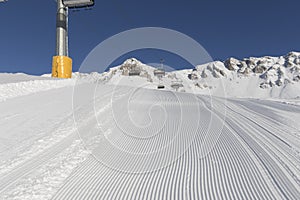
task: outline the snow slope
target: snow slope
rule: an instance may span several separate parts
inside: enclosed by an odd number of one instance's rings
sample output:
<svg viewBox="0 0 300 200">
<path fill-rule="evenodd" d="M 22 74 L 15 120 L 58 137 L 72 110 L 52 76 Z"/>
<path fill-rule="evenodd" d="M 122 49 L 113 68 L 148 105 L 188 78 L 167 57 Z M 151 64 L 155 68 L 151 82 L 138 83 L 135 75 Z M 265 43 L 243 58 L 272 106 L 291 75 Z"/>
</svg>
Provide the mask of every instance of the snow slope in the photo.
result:
<svg viewBox="0 0 300 200">
<path fill-rule="evenodd" d="M 154 84 L 149 84 L 141 77 L 118 76 L 116 71 L 115 77 L 102 80 L 103 76 L 95 73 L 91 75 L 77 74 L 80 79 L 62 80 L 21 75 L 16 82 L 1 83 L 1 94 L 4 101 L 0 102 L 0 199 L 155 199 L 298 199 L 300 195 L 300 106 L 281 101 L 249 99 L 227 98 L 173 91 L 152 89 Z M 14 74 L 3 74 L 3 80 L 13 80 Z M 122 83 L 113 85 L 110 81 L 114 78 Z"/>
<path fill-rule="evenodd" d="M 299 124 L 300 108 L 289 105 L 257 100 L 241 100 L 231 99 L 227 101 L 215 97 L 211 99 L 206 96 L 197 96 L 180 93 L 175 95 L 170 92 L 144 89 L 138 91 L 131 103 L 135 105 L 141 102 L 139 109 L 132 108 L 127 111 L 133 114 L 130 119 L 123 107 L 115 107 L 114 113 L 121 115 L 114 118 L 110 110 L 98 117 L 99 121 L 107 121 L 101 126 L 103 135 L 100 134 L 101 140 L 96 140 L 92 145 L 91 151 L 98 159 L 93 156 L 88 157 L 74 172 L 68 179 L 64 185 L 55 195 L 53 199 L 297 199 L 300 194 Z M 163 114 L 153 109 L 147 100 L 159 99 L 160 106 L 165 109 L 167 117 L 160 118 Z M 147 122 L 148 114 L 144 112 L 150 108 L 153 121 L 150 126 L 132 126 L 131 120 L 136 118 L 135 123 Z M 157 127 L 162 119 L 167 119 L 159 134 L 153 135 L 161 127 Z M 182 116 L 182 127 L 176 123 L 176 114 Z M 284 120 L 291 112 L 296 118 L 286 121 Z M 175 143 L 175 148 L 160 150 L 167 144 L 171 146 Z M 120 100 L 127 103 L 128 98 L 124 95 Z M 128 94 L 130 89 L 123 88 L 121 92 Z M 180 107 L 184 110 L 180 115 L 177 111 Z M 169 160 L 174 154 L 179 156 L 174 159 Z M 88 129 L 98 135 L 99 131 Z M 173 130 L 179 130 L 178 135 L 174 134 Z M 174 142 L 178 136 L 180 139 L 178 143 Z M 200 119 L 194 114 L 201 114 Z M 225 106 L 227 113 L 222 112 Z M 149 136 L 144 141 L 140 139 Z M 119 122 L 118 117 L 124 119 Z M 87 134 L 82 131 L 80 135 Z M 106 130 L 110 130 L 108 136 Z M 156 119 L 160 119 L 157 124 Z M 184 149 L 181 154 L 180 149 Z M 194 124 L 198 120 L 198 124 Z"/>
<path fill-rule="evenodd" d="M 223 62 L 217 61 L 197 66 L 193 69 L 177 70 L 168 73 L 160 79 L 154 75 L 154 67 L 144 64 L 134 58 L 128 59 L 121 65 L 110 69 L 109 71 L 102 74 L 94 73 L 90 75 L 79 74 L 75 74 L 76 77 L 92 80 L 96 82 L 102 82 L 106 84 L 121 85 L 126 85 L 138 87 L 157 88 L 158 85 L 164 85 L 166 90 L 187 92 L 192 93 L 226 97 L 259 98 L 296 99 L 300 99 L 300 53 L 296 52 L 291 52 L 285 56 L 275 57 L 266 56 L 259 58 L 252 57 L 241 60 L 230 58 Z M 139 76 L 129 76 L 130 70 L 139 69 L 141 72 Z M 182 87 L 177 88 L 173 86 L 180 83 Z"/>
</svg>

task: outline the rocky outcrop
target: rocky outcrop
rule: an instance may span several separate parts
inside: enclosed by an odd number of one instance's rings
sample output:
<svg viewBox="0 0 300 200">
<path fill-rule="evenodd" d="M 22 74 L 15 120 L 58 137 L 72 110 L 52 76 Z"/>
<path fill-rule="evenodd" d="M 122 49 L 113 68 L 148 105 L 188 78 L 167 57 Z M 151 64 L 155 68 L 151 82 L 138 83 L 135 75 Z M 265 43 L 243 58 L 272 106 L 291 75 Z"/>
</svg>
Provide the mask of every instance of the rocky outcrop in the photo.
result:
<svg viewBox="0 0 300 200">
<path fill-rule="evenodd" d="M 254 57 L 246 58 L 242 60 L 239 60 L 235 58 L 230 58 L 222 62 L 218 61 L 206 64 L 206 65 L 197 66 L 190 75 L 190 79 L 194 80 L 199 79 L 204 79 L 210 76 L 214 78 L 225 78 L 229 76 L 229 74 L 237 74 L 237 77 L 242 77 L 257 76 L 261 79 L 260 88 L 267 88 L 276 86 L 280 87 L 291 83 L 300 81 L 300 53 L 296 52 L 291 52 L 284 56 L 276 57 L 267 56 L 258 58 Z"/>
</svg>

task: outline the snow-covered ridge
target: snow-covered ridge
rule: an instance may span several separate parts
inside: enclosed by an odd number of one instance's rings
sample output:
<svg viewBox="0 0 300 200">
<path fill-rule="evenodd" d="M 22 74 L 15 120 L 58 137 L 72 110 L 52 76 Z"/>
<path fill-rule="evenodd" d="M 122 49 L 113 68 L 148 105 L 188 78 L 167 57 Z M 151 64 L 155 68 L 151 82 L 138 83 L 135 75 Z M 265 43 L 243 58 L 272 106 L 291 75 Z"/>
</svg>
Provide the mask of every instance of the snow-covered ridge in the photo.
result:
<svg viewBox="0 0 300 200">
<path fill-rule="evenodd" d="M 224 64 L 226 68 L 232 71 L 236 71 L 237 73 L 247 75 L 256 74 L 260 75 L 260 78 L 264 80 L 261 84 L 261 88 L 267 87 L 271 87 L 276 85 L 279 86 L 292 82 L 298 82 L 300 79 L 300 53 L 295 52 L 291 52 L 284 56 L 276 57 L 272 57 L 268 56 L 260 58 L 251 57 L 247 59 L 239 60 L 232 58 L 225 61 Z"/>
<path fill-rule="evenodd" d="M 135 87 L 144 87 L 156 89 L 158 85 L 163 85 L 165 90 L 169 90 L 205 94 L 220 96 L 242 97 L 263 98 L 299 98 L 300 94 L 300 53 L 296 52 L 291 52 L 284 56 L 276 57 L 265 56 L 260 58 L 252 57 L 241 60 L 230 58 L 223 62 L 217 61 L 197 66 L 193 69 L 190 69 L 167 72 L 160 78 L 155 75 L 155 67 L 144 64 L 136 59 L 132 58 L 125 61 L 122 65 L 112 68 L 107 72 L 101 74 L 97 73 L 85 74 L 75 73 L 74 76 L 78 78 L 106 84 L 121 85 L 127 85 Z"/>
<path fill-rule="evenodd" d="M 197 66 L 191 71 L 187 70 L 183 70 L 187 74 L 189 79 L 194 83 L 191 84 L 197 88 L 194 90 L 200 93 L 209 88 L 211 94 L 220 95 L 225 94 L 228 96 L 243 97 L 266 98 L 299 98 L 300 94 L 300 53 L 296 52 L 291 52 L 284 56 L 276 57 L 267 56 L 258 58 L 254 57 L 247 58 L 240 60 L 233 58 L 229 58 L 223 62 L 217 61 L 202 65 Z M 223 91 L 219 92 L 221 88 Z"/>
<path fill-rule="evenodd" d="M 193 71 L 189 77 L 193 80 L 202 78 L 203 79 L 208 78 L 208 74 L 215 78 L 227 78 L 231 75 L 236 75 L 237 77 L 241 77 L 258 76 L 261 80 L 260 88 L 267 88 L 275 86 L 281 86 L 288 83 L 297 82 L 300 80 L 300 53 L 291 52 L 285 56 L 275 57 L 266 56 L 259 58 L 252 57 L 241 60 L 238 60 L 234 58 L 230 58 L 223 62 L 218 61 L 198 66 Z"/>
<path fill-rule="evenodd" d="M 291 99 L 300 99 L 300 53 L 296 52 L 291 52 L 284 56 L 276 57 L 266 56 L 258 58 L 254 57 L 247 58 L 240 60 L 233 58 L 229 58 L 223 62 L 218 61 L 196 66 L 194 69 L 176 70 L 158 75 L 156 73 L 158 69 L 153 66 L 149 66 L 134 58 L 127 59 L 123 64 L 109 69 L 109 71 L 101 73 L 96 72 L 88 73 L 73 72 L 72 80 L 52 79 L 50 74 L 42 75 L 41 77 L 22 74 L 0 74 L 1 81 L 0 84 L 0 101 L 4 101 L 5 99 L 60 87 L 71 86 L 81 81 L 112 85 L 123 85 L 135 87 L 140 87 L 152 89 L 157 89 L 161 87 L 166 90 L 218 96 L 249 98 L 268 98 Z"/>
<path fill-rule="evenodd" d="M 53 89 L 65 87 L 74 85 L 75 82 L 74 79 L 51 79 L 53 80 L 46 79 L 42 79 L 40 80 L 37 78 L 35 76 L 33 80 L 23 80 L 18 82 L 12 83 L 8 83 L 0 84 L 0 102 L 7 100 L 7 99 L 16 97 L 30 94 L 48 90 Z M 7 76 L 11 77 L 14 75 L 9 75 Z M 26 79 L 26 75 L 22 75 L 25 77 Z"/>
</svg>

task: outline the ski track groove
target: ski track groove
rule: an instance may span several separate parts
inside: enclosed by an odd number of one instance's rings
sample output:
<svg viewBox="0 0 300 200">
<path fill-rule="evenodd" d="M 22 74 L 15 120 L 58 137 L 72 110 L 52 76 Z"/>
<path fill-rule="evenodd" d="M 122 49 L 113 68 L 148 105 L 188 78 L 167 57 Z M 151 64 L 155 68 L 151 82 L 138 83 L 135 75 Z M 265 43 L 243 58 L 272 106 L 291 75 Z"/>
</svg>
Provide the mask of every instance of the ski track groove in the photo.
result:
<svg viewBox="0 0 300 200">
<path fill-rule="evenodd" d="M 280 168 L 280 165 L 277 165 L 271 157 L 270 159 L 269 153 L 271 153 L 273 149 L 269 149 L 269 151 L 262 150 L 261 146 L 257 143 L 253 141 L 251 137 L 246 134 L 238 134 L 251 146 L 252 146 L 251 148 L 257 155 L 261 161 L 265 166 L 268 172 L 272 178 L 276 186 L 283 196 L 282 197 L 282 198 L 289 199 L 297 199 L 297 196 L 299 196 L 299 192 L 284 174 Z M 238 119 L 232 116 L 231 116 L 226 119 L 229 121 L 230 126 L 234 125 L 234 122 L 230 119 L 229 118 L 235 119 L 235 123 L 241 127 L 245 126 L 244 123 L 240 123 Z M 237 113 L 233 108 L 227 107 L 230 109 L 234 112 Z M 242 130 L 240 131 L 236 131 L 239 132 L 243 132 Z M 263 152 L 264 154 L 260 153 L 258 152 Z M 252 141 L 251 143 L 248 141 Z M 234 127 L 231 128 L 235 129 Z M 254 144 L 255 148 L 253 147 Z M 272 163 L 274 164 L 269 164 Z"/>
<path fill-rule="evenodd" d="M 13 171 L 8 174 L 1 177 L 0 180 L 0 193 L 11 186 L 23 177 L 29 174 L 36 169 L 41 165 L 65 149 L 72 144 L 77 135 L 75 134 L 71 134 L 65 138 L 61 141 L 51 147 L 51 151 L 49 148 L 32 159 L 28 161 L 26 161 L 20 165 L 13 169 Z"/>
<path fill-rule="evenodd" d="M 299 161 L 297 157 L 293 154 L 291 150 L 291 146 L 289 145 L 288 145 L 290 148 L 287 148 L 287 146 L 280 143 L 276 143 L 272 137 L 267 137 L 269 138 L 262 138 L 266 141 L 263 141 L 266 144 L 270 144 L 265 147 L 266 148 L 268 148 L 268 152 L 272 153 L 273 157 L 276 157 L 276 160 L 281 163 L 282 166 L 288 171 L 298 184 L 299 185 L 300 181 L 294 173 L 288 166 L 295 168 L 297 167 L 295 165 L 299 164 Z M 251 119 L 243 114 L 239 113 L 237 113 L 234 109 L 230 108 L 232 111 L 238 114 L 252 122 L 263 130 L 270 134 L 274 135 L 273 133 L 265 128 L 258 124 L 258 122 Z M 286 161 L 290 164 L 288 165 L 280 158 L 285 158 L 285 162 Z M 256 132 L 258 133 L 255 135 L 258 136 L 261 134 L 261 133 L 257 132 L 254 128 L 254 132 Z M 263 140 L 261 139 L 257 139 L 257 141 L 261 141 Z M 270 142 L 270 138 L 272 142 L 273 140 L 273 143 Z M 275 143 L 276 144 L 278 145 L 276 147 Z M 280 157 L 278 156 L 280 153 Z M 296 162 L 295 164 L 292 162 Z M 287 157 L 290 156 L 291 158 Z"/>
<path fill-rule="evenodd" d="M 23 161 L 12 169 L 12 170 L 0 177 L 0 193 L 4 192 L 11 187 L 12 187 L 20 180 L 33 172 L 41 166 L 46 163 L 57 155 L 65 149 L 67 149 L 77 138 L 78 140 L 78 135 L 76 131 L 71 126 L 69 129 L 69 133 L 67 134 L 58 141 L 51 146 L 47 147 L 46 149 L 39 153 L 29 160 L 25 160 Z M 90 121 L 90 117 L 82 121 L 83 123 L 87 123 Z M 84 107 L 79 107 L 74 109 L 77 110 L 84 108 Z M 60 131 L 60 126 L 56 129 Z M 63 122 L 59 122 L 60 125 Z M 107 97 L 108 95 L 107 96 L 103 96 L 103 97 Z M 89 116 L 91 115 L 90 113 Z M 54 131 L 56 130 L 55 128 Z"/>
<path fill-rule="evenodd" d="M 286 146 L 283 145 L 279 143 L 278 146 L 282 148 L 281 150 L 283 150 L 293 158 L 292 160 L 297 162 L 297 164 L 300 164 L 300 160 L 291 152 L 291 148 L 298 148 L 299 139 L 294 137 L 296 136 L 291 134 L 290 138 L 285 135 L 296 129 L 289 127 L 285 124 L 278 122 L 274 122 L 274 120 L 273 119 L 269 119 L 269 117 L 263 115 L 257 112 L 251 110 L 242 105 L 246 111 L 250 112 L 254 114 L 254 116 L 250 118 L 250 117 L 240 113 L 239 114 L 246 118 L 257 125 L 258 126 L 263 129 L 276 138 L 285 144 Z M 280 134 L 288 140 L 289 141 L 287 142 L 284 140 L 277 136 L 275 133 L 279 133 Z M 284 129 L 280 126 L 277 125 L 277 123 L 281 123 L 279 124 L 286 127 L 290 129 L 291 130 Z M 263 118 L 273 122 L 272 126 L 268 123 Z M 292 146 L 292 145 L 288 143 L 289 142 L 295 143 L 293 142 L 297 141 L 297 143 Z M 271 137 L 267 139 L 270 140 L 270 138 L 273 142 L 275 140 Z M 259 121 L 262 122 L 262 125 L 260 125 Z M 278 151 L 279 154 L 282 151 Z M 267 128 L 263 127 L 266 126 Z M 275 131 L 271 131 L 274 130 L 275 128 Z"/>
<path fill-rule="evenodd" d="M 141 172 L 128 172 L 112 168 L 90 156 L 75 169 L 52 199 L 169 199 L 179 200 L 200 199 L 296 199 L 300 196 L 299 187 L 299 181 L 294 173 L 298 173 L 296 165 L 300 162 L 292 151 L 289 141 L 293 139 L 292 134 L 284 141 L 282 133 L 293 131 L 286 125 L 281 128 L 282 123 L 277 123 L 269 117 L 256 112 L 245 106 L 233 101 L 227 104 L 221 99 L 214 97 L 215 104 L 211 105 L 206 97 L 198 96 L 195 101 L 195 96 L 187 95 L 185 97 L 168 92 L 146 91 L 155 98 L 151 101 L 163 103 L 161 108 L 151 107 L 151 102 L 143 97 L 144 93 L 133 96 L 133 102 L 137 103 L 137 107 L 133 108 L 134 114 L 151 110 L 147 115 L 143 115 L 137 121 L 151 121 L 151 125 L 142 127 L 128 125 L 132 119 L 125 118 L 129 114 L 122 103 L 127 97 L 126 93 L 131 93 L 130 89 L 124 91 L 117 89 L 115 102 L 121 105 L 113 105 L 120 116 L 119 133 L 111 142 L 122 150 L 128 152 L 126 156 L 118 158 L 113 158 L 106 154 L 104 160 L 116 159 L 120 165 L 132 166 L 133 171 L 137 169 L 134 163 L 130 163 L 129 153 L 146 154 L 168 145 L 173 142 L 172 137 L 178 137 L 183 146 L 188 139 L 174 131 L 179 129 L 184 132 L 189 132 L 196 121 L 186 119 L 196 117 L 191 111 L 194 109 L 199 111 L 202 126 L 197 127 L 197 135 L 187 134 L 186 137 L 192 137 L 192 142 L 178 158 L 179 148 L 173 149 L 167 156 L 165 150 L 158 154 L 157 160 L 170 156 L 176 160 L 158 169 L 155 162 L 149 163 L 149 168 L 156 170 Z M 0 178 L 0 191 L 2 192 L 11 187 L 21 178 L 29 174 L 67 147 L 75 140 L 77 134 L 71 133 L 57 143 L 28 161 L 18 166 L 11 172 L 5 176 Z M 98 113 L 102 128 L 107 129 L 115 117 L 106 107 Z M 98 99 L 94 99 L 94 103 L 103 103 L 105 99 L 109 100 L 110 92 L 105 90 L 109 94 Z M 95 122 L 89 119 L 81 121 L 80 126 L 91 126 Z M 181 115 L 180 124 L 175 114 L 181 108 L 186 109 Z M 220 133 L 216 142 L 211 137 L 207 137 L 207 133 L 214 134 Z M 91 116 L 90 112 L 86 112 L 78 117 Z M 226 107 L 227 113 L 221 113 L 222 107 Z M 213 124 L 223 124 L 223 118 L 225 122 L 222 128 Z M 201 152 L 207 152 L 206 157 L 201 157 Z M 166 120 L 161 129 L 160 125 L 162 120 Z M 113 133 L 117 133 L 118 129 L 113 129 Z M 271 137 L 266 138 L 265 134 L 269 134 Z M 134 142 L 138 137 L 139 143 Z M 150 135 L 155 131 L 156 135 Z M 203 141 L 207 142 L 203 147 Z M 107 106 L 110 106 L 110 100 Z"/>
<path fill-rule="evenodd" d="M 228 171 L 232 169 L 229 168 L 229 170 L 227 166 L 230 166 L 230 163 L 229 163 L 225 165 L 224 164 L 224 169 L 227 169 L 224 171 Z M 230 144 L 226 144 L 227 147 L 230 148 L 233 146 Z M 231 154 L 229 153 L 228 153 L 225 155 L 223 156 L 229 155 L 231 158 Z M 238 158 L 238 155 L 234 157 L 231 159 Z M 231 187 L 235 188 L 236 186 L 235 185 L 231 186 Z M 236 153 L 235 152 L 233 149 L 232 153 L 233 152 L 232 154 Z M 234 172 L 230 172 L 233 173 L 235 175 L 237 174 Z M 238 162 L 233 162 L 234 164 L 239 162 L 237 161 Z M 248 166 L 244 166 L 247 167 L 249 168 L 249 165 L 246 165 Z M 211 106 L 205 106 L 208 108 Z M 223 153 L 221 150 L 219 151 L 222 153 Z M 239 200 L 241 197 L 238 197 Z M 228 184 L 231 184 L 231 180 L 230 183 Z M 226 129 L 227 128 L 223 129 L 226 130 Z M 224 130 L 223 134 L 225 132 Z M 226 140 L 229 141 L 231 140 Z M 241 151 L 243 150 L 242 148 Z M 228 132 L 227 130 L 226 132 Z M 259 173 L 258 171 L 257 173 Z M 252 174 L 251 172 L 250 174 Z M 253 195 L 253 192 L 252 193 Z"/>
<path fill-rule="evenodd" d="M 268 152 L 256 141 L 261 139 L 251 134 L 259 134 L 254 132 L 250 134 L 242 130 L 243 124 L 250 119 L 240 118 L 235 114 L 231 112 L 227 116 L 225 125 L 221 130 L 211 127 L 215 131 L 222 131 L 217 141 L 215 146 L 207 156 L 203 158 L 199 158 L 199 150 L 203 148 L 201 145 L 205 138 L 205 130 L 199 126 L 198 134 L 189 149 L 176 161 L 163 168 L 151 172 L 139 173 L 132 173 L 119 171 L 108 167 L 97 160 L 92 156 L 82 163 L 66 181 L 64 186 L 57 193 L 52 199 L 175 199 L 271 199 L 297 199 L 298 191 L 292 188 L 293 185 L 283 172 L 281 168 L 277 166 L 280 163 L 274 161 L 269 154 L 276 146 L 271 146 L 267 148 Z M 135 146 L 133 141 L 128 137 L 117 136 L 121 139 L 114 143 L 132 152 L 146 152 L 151 146 L 148 141 L 142 144 L 145 146 Z M 203 119 L 213 117 L 211 118 L 221 123 L 222 117 L 218 113 L 214 114 L 218 107 L 211 107 L 202 98 L 198 101 L 204 101 L 204 107 L 202 109 L 209 111 L 210 115 L 206 115 Z M 175 123 L 165 125 L 164 134 L 167 133 L 177 127 Z M 162 146 L 168 142 L 168 136 L 160 137 Z M 126 127 L 128 133 L 133 133 L 138 130 L 134 127 Z M 145 132 L 150 133 L 158 127 L 146 127 Z M 120 163 L 129 164 L 125 157 L 120 160 Z M 176 109 L 176 103 L 169 107 L 170 110 Z M 119 113 L 122 115 L 127 114 L 125 109 Z M 165 101 L 171 101 L 173 97 L 169 96 Z M 189 130 L 184 126 L 182 130 Z M 189 121 L 184 125 L 189 126 Z M 264 123 L 268 123 L 267 117 Z M 246 127 L 245 130 L 251 130 Z"/>
</svg>

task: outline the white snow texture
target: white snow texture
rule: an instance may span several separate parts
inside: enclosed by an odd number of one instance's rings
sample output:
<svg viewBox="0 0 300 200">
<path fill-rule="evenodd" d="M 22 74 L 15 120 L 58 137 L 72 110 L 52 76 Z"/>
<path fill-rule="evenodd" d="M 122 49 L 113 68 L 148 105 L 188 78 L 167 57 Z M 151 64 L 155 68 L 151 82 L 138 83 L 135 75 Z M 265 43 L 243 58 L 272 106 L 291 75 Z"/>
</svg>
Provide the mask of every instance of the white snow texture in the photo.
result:
<svg viewBox="0 0 300 200">
<path fill-rule="evenodd" d="M 184 199 L 296 199 L 300 198 L 300 53 L 292 52 L 284 56 L 274 57 L 251 58 L 240 60 L 230 58 L 224 62 L 216 61 L 189 69 L 167 72 L 160 77 L 154 74 L 156 69 L 132 58 L 104 73 L 73 73 L 73 78 L 65 80 L 52 78 L 48 75 L 34 76 L 23 74 L 0 74 L 0 199 L 39 199 L 164 199 L 169 200 Z M 162 84 L 164 89 L 158 89 Z"/>
</svg>

